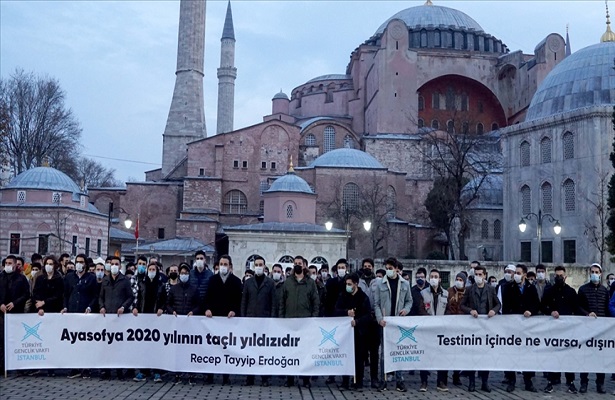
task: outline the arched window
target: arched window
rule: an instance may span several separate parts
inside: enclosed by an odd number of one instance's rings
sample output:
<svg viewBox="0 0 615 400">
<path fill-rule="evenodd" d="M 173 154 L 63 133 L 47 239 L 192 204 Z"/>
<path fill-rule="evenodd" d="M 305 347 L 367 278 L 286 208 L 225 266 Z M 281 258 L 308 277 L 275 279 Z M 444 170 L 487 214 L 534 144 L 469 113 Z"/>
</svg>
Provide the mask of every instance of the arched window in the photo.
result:
<svg viewBox="0 0 615 400">
<path fill-rule="evenodd" d="M 323 152 L 325 153 L 329 151 L 331 151 L 335 149 L 335 129 L 331 126 L 327 126 L 324 130 L 324 141 Z"/>
<path fill-rule="evenodd" d="M 548 213 L 553 213 L 553 202 L 552 185 L 548 182 L 544 182 L 541 187 L 541 207 L 543 212 Z"/>
<path fill-rule="evenodd" d="M 424 126 L 424 120 L 421 118 L 419 118 L 418 121 L 418 128 L 423 128 Z"/>
<path fill-rule="evenodd" d="M 451 134 L 455 133 L 454 121 L 450 120 L 447 123 L 447 133 Z"/>
<path fill-rule="evenodd" d="M 440 109 L 440 93 L 437 91 L 432 94 L 432 109 L 436 109 L 434 110 Z"/>
<path fill-rule="evenodd" d="M 501 220 L 497 219 L 494 222 L 493 231 L 494 233 L 493 238 L 497 240 L 501 240 L 502 235 L 502 224 Z"/>
<path fill-rule="evenodd" d="M 359 203 L 359 188 L 357 184 L 351 182 L 346 184 L 343 189 L 343 194 L 342 205 L 344 210 L 354 211 L 358 209 Z"/>
<path fill-rule="evenodd" d="M 478 135 L 482 135 L 484 132 L 484 125 L 482 123 L 478 123 L 476 128 L 476 132 Z"/>
<path fill-rule="evenodd" d="M 421 30 L 421 46 L 419 47 L 428 47 L 427 34 L 426 30 Z"/>
<path fill-rule="evenodd" d="M 564 181 L 563 187 L 564 193 L 564 203 L 565 211 L 569 212 L 573 212 L 576 208 L 575 189 L 575 182 L 569 178 Z"/>
<path fill-rule="evenodd" d="M 462 125 L 462 133 L 465 134 L 469 134 L 469 124 L 466 120 Z"/>
<path fill-rule="evenodd" d="M 354 148 L 353 141 L 352 137 L 351 136 L 347 134 L 344 138 L 344 148 Z"/>
<path fill-rule="evenodd" d="M 574 137 L 573 133 L 569 132 L 564 133 L 564 134 L 562 138 L 563 144 L 563 158 L 564 160 L 573 159 L 575 156 L 574 141 Z"/>
<path fill-rule="evenodd" d="M 431 127 L 434 129 L 439 129 L 439 123 L 437 119 L 433 119 L 431 123 Z"/>
<path fill-rule="evenodd" d="M 520 146 L 520 166 L 529 166 L 530 164 L 530 146 L 529 142 L 525 141 L 523 141 Z"/>
<path fill-rule="evenodd" d="M 448 87 L 446 93 L 446 110 L 455 110 L 455 95 L 454 91 L 452 87 Z"/>
<path fill-rule="evenodd" d="M 495 122 L 493 122 L 491 126 L 491 130 L 494 131 L 499 129 L 499 125 Z"/>
<path fill-rule="evenodd" d="M 310 262 L 310 264 L 319 264 L 322 266 L 323 264 L 327 264 L 328 266 L 328 262 L 324 257 L 320 256 L 315 256 Z"/>
<path fill-rule="evenodd" d="M 231 190 L 225 195 L 224 204 L 224 212 L 231 214 L 244 214 L 247 210 L 247 199 L 244 193 L 239 190 Z"/>
<path fill-rule="evenodd" d="M 256 258 L 261 256 L 257 254 L 253 254 L 247 258 L 246 261 L 245 266 L 249 269 L 253 269 L 253 264 Z"/>
<path fill-rule="evenodd" d="M 293 219 L 294 215 L 294 209 L 292 204 L 288 204 L 286 207 L 286 215 L 287 219 Z"/>
<path fill-rule="evenodd" d="M 387 217 L 391 219 L 396 217 L 396 192 L 393 186 L 388 186 L 387 191 L 386 205 L 387 207 Z"/>
<path fill-rule="evenodd" d="M 461 96 L 461 111 L 468 111 L 469 109 L 469 101 L 467 93 L 462 93 Z"/>
<path fill-rule="evenodd" d="M 425 106 L 424 101 L 424 97 L 419 95 L 418 100 L 418 109 L 419 111 L 423 111 Z"/>
<path fill-rule="evenodd" d="M 311 134 L 306 135 L 304 139 L 304 142 L 306 146 L 315 146 L 316 144 L 316 140 L 315 135 Z"/>
<path fill-rule="evenodd" d="M 551 163 L 552 159 L 552 141 L 549 137 L 545 137 L 541 140 L 540 144 L 541 156 L 541 163 Z"/>
<path fill-rule="evenodd" d="M 524 185 L 521 189 L 520 194 L 521 192 L 521 211 L 522 215 L 526 215 L 530 213 L 531 211 L 531 190 L 528 185 Z"/>
<path fill-rule="evenodd" d="M 290 264 L 294 263 L 294 259 L 293 256 L 287 255 L 283 256 L 277 261 L 280 263 L 287 264 L 291 263 Z"/>
<path fill-rule="evenodd" d="M 481 223 L 481 239 L 488 239 L 489 235 L 489 224 L 487 220 L 485 218 Z"/>
<path fill-rule="evenodd" d="M 434 47 L 441 47 L 441 32 L 438 30 L 437 29 L 434 33 Z"/>
</svg>

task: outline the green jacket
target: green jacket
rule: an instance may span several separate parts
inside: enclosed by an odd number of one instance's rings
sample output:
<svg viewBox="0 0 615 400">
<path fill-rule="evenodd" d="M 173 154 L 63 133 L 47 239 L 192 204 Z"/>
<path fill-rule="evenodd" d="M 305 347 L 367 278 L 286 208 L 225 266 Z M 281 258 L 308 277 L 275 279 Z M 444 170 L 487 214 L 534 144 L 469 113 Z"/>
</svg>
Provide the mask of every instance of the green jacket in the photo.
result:
<svg viewBox="0 0 615 400">
<path fill-rule="evenodd" d="M 315 282 L 310 278 L 305 276 L 299 283 L 293 274 L 285 280 L 283 285 L 279 307 L 279 318 L 286 318 L 318 317 L 319 311 L 319 300 L 318 291 Z"/>
</svg>

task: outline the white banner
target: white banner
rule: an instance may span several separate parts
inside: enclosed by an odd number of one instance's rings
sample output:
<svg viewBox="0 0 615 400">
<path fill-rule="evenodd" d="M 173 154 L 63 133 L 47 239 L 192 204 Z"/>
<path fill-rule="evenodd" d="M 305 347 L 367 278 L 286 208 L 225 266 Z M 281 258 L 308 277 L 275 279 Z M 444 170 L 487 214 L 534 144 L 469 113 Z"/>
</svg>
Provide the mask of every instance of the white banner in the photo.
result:
<svg viewBox="0 0 615 400">
<path fill-rule="evenodd" d="M 81 368 L 155 368 L 177 372 L 219 373 L 263 375 L 354 375 L 354 337 L 350 317 L 285 319 L 263 318 L 230 318 L 182 317 L 147 315 L 143 314 L 136 317 L 130 314 L 119 316 L 110 313 L 105 317 L 98 314 L 50 314 L 40 317 L 36 314 L 7 314 L 5 323 L 6 370 L 26 369 Z"/>
<path fill-rule="evenodd" d="M 554 318 L 545 316 L 525 318 L 521 315 L 498 315 L 492 318 L 481 316 L 475 318 L 469 316 L 456 316 L 387 317 L 384 333 L 385 372 L 404 370 L 453 370 L 594 372 L 615 373 L 615 318 L 569 317 Z"/>
</svg>

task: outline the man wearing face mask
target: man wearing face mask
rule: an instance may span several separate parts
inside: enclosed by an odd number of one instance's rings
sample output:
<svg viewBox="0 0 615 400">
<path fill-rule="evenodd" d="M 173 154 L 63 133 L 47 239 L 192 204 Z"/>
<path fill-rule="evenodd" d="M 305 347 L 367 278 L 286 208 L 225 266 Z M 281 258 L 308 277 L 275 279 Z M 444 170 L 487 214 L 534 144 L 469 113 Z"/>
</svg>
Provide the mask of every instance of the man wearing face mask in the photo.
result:
<svg viewBox="0 0 615 400">
<path fill-rule="evenodd" d="M 540 301 L 542 301 L 544 294 L 552 285 L 547 279 L 547 274 L 546 267 L 539 263 L 536 267 L 536 280 L 535 285 Z M 542 314 L 542 310 L 540 310 L 540 314 Z"/>
<path fill-rule="evenodd" d="M 581 286 L 578 291 L 578 295 L 579 309 L 582 315 L 595 318 L 610 317 L 609 306 L 609 292 L 602 284 L 601 278 L 602 272 L 602 268 L 600 264 L 595 263 L 590 266 L 590 282 Z M 605 394 L 606 390 L 604 389 L 605 377 L 605 373 L 596 373 L 596 388 L 598 393 Z M 587 393 L 589 378 L 589 373 L 580 373 L 580 384 L 579 393 Z"/>
<path fill-rule="evenodd" d="M 441 285 L 440 272 L 436 269 L 432 269 L 429 275 L 429 286 L 421 291 L 421 295 L 419 313 L 421 315 L 440 316 L 445 315 L 448 302 L 448 291 L 444 291 Z M 437 371 L 437 390 L 443 392 L 448 392 L 447 381 L 447 377 L 448 371 Z M 421 385 L 419 391 L 423 392 L 427 392 L 428 371 L 420 371 Z"/>
<path fill-rule="evenodd" d="M 345 289 L 345 278 L 348 266 L 347 260 L 342 258 L 337 261 L 334 267 L 338 276 L 332 277 L 327 280 L 325 287 L 324 317 L 331 317 L 335 316 L 335 305 L 340 295 Z M 335 383 L 335 376 L 331 375 L 325 381 L 326 384 L 331 384 Z"/>
<path fill-rule="evenodd" d="M 99 313 L 104 316 L 108 313 L 115 314 L 119 317 L 126 312 L 130 311 L 134 299 L 130 282 L 120 271 L 120 258 L 116 256 L 112 256 L 110 260 L 110 274 L 104 277 L 101 285 L 101 289 L 99 297 L 99 304 L 100 308 Z M 110 374 L 108 370 L 103 370 L 100 376 L 101 380 L 106 380 L 110 378 Z M 124 380 L 124 375 L 122 369 L 116 369 L 118 380 Z"/>
<path fill-rule="evenodd" d="M 205 316 L 209 318 L 214 316 L 231 318 L 236 316 L 240 316 L 241 310 L 242 294 L 243 290 L 241 280 L 232 273 L 232 261 L 230 255 L 222 255 L 219 259 L 219 274 L 214 275 L 209 281 L 204 304 Z M 222 384 L 227 385 L 231 384 L 230 378 L 228 374 L 224 374 Z M 206 379 L 207 384 L 213 383 L 213 374 L 207 374 Z"/>
<path fill-rule="evenodd" d="M 317 317 L 319 310 L 319 300 L 316 285 L 312 279 L 305 276 L 303 265 L 303 257 L 297 255 L 294 260 L 293 272 L 284 282 L 280 299 L 279 310 L 279 318 L 302 318 Z M 303 379 L 304 388 L 311 388 L 310 377 L 306 375 Z M 290 387 L 294 386 L 294 376 L 287 376 L 287 380 L 285 386 Z"/>
<path fill-rule="evenodd" d="M 512 282 L 507 283 L 503 292 L 505 297 L 502 306 L 502 314 L 509 315 L 522 315 L 526 318 L 537 315 L 540 308 L 540 302 L 536 288 L 527 279 L 527 267 L 521 264 L 516 266 L 516 270 Z M 505 374 L 507 385 L 506 391 L 510 393 L 515 390 L 516 380 L 516 372 L 508 370 Z M 523 377 L 526 391 L 533 392 L 538 392 L 534 386 L 532 380 L 534 372 L 523 372 Z"/>
<path fill-rule="evenodd" d="M 241 316 L 245 317 L 262 318 L 268 318 L 273 316 L 274 301 L 275 293 L 275 284 L 272 279 L 264 275 L 265 261 L 263 257 L 257 256 L 254 260 L 254 270 L 255 276 L 244 283 L 241 301 Z M 261 386 L 265 387 L 269 386 L 269 377 L 262 374 L 261 382 Z M 250 386 L 254 385 L 254 375 L 247 375 L 246 386 Z"/>
<path fill-rule="evenodd" d="M 475 284 L 468 288 L 467 287 L 461 303 L 461 309 L 465 314 L 469 314 L 476 319 L 480 315 L 487 315 L 489 319 L 493 317 L 501 310 L 501 304 L 493 287 L 486 284 L 486 269 L 482 266 L 477 266 L 474 270 L 474 276 Z M 481 390 L 490 393 L 491 389 L 488 383 L 489 371 L 480 371 L 479 375 L 482 381 Z M 469 392 L 475 392 L 475 371 L 468 371 L 469 382 L 468 389 Z"/>
<path fill-rule="evenodd" d="M 273 313 L 272 317 L 278 318 L 279 316 L 280 301 L 283 287 L 284 279 L 284 273 L 281 264 L 274 264 L 272 268 L 272 272 L 271 277 L 274 283 L 274 289 L 275 287 L 274 296 Z"/>
<path fill-rule="evenodd" d="M 97 299 L 92 308 L 92 312 L 98 313 L 100 308 L 98 299 L 101 289 L 103 279 L 105 276 L 105 269 L 104 260 L 100 261 L 102 262 L 97 261 L 95 265 L 95 270 L 94 274 L 96 279 L 96 285 L 95 292 L 97 296 Z"/>
<path fill-rule="evenodd" d="M 467 270 L 467 275 L 466 286 L 472 286 L 475 282 L 474 275 L 475 277 L 475 268 L 481 265 L 479 261 L 473 261 L 470 263 L 470 267 L 468 271 Z"/>
<path fill-rule="evenodd" d="M 375 314 L 373 308 L 374 303 L 373 286 L 376 282 L 376 276 L 374 272 L 374 261 L 370 258 L 366 258 L 362 260 L 362 267 L 360 274 L 359 286 L 364 293 L 368 296 L 371 307 L 371 317 L 367 324 L 364 339 L 364 345 L 362 351 L 365 353 L 364 358 L 369 361 L 370 370 L 371 388 L 378 389 L 378 362 L 380 342 L 379 326 L 375 318 Z"/>
<path fill-rule="evenodd" d="M 396 270 L 397 264 L 396 258 L 389 258 L 385 261 L 386 275 L 376 286 L 374 300 L 374 309 L 377 320 L 382 329 L 386 326 L 385 316 L 404 316 L 408 315 L 412 307 L 413 302 L 409 283 L 401 279 Z M 402 392 L 406 392 L 407 390 L 403 381 L 403 377 L 401 371 L 395 371 L 396 386 L 396 390 Z M 387 391 L 387 380 L 383 378 L 379 388 L 380 391 Z M 380 364 L 380 368 L 381 374 L 384 374 L 384 355 L 381 353 Z"/>
<path fill-rule="evenodd" d="M 427 272 L 425 268 L 419 267 L 415 275 L 416 284 L 411 288 L 411 293 L 413 301 L 412 308 L 410 312 L 411 316 L 419 315 L 420 313 L 421 295 L 421 291 L 425 289 L 428 285 L 426 280 Z"/>
<path fill-rule="evenodd" d="M 615 274 L 611 273 L 607 275 L 606 282 L 606 286 L 609 291 L 609 298 L 612 297 L 615 292 Z M 611 379 L 614 380 L 615 380 L 615 379 Z"/>
<path fill-rule="evenodd" d="M 561 315 L 581 315 L 578 302 L 578 296 L 575 290 L 565 283 L 566 279 L 566 269 L 562 266 L 557 266 L 555 270 L 554 285 L 545 292 L 542 301 L 542 311 L 545 315 L 549 315 L 556 319 Z M 565 373 L 566 383 L 568 387 L 568 393 L 575 394 L 578 392 L 574 383 L 575 377 L 575 373 Z M 558 379 L 559 373 L 549 373 L 548 383 L 544 391 L 546 393 L 552 393 L 554 389 L 553 384 Z"/>
<path fill-rule="evenodd" d="M 179 283 L 179 269 L 177 265 L 173 264 L 168 267 L 167 271 L 168 279 L 166 283 L 164 283 L 164 288 L 160 291 L 158 303 L 164 307 L 166 307 L 168 297 L 171 287 Z M 187 263 L 188 269 L 189 273 L 190 268 Z"/>
<path fill-rule="evenodd" d="M 497 286 L 496 291 L 498 298 L 503 306 L 503 300 L 505 296 L 504 292 L 506 291 L 506 285 L 513 281 L 513 277 L 515 274 L 516 266 L 512 264 L 508 264 L 505 268 L 504 273 L 504 277 L 499 281 Z"/>
<path fill-rule="evenodd" d="M 467 276 L 464 270 L 456 275 L 454 284 L 448 290 L 447 305 L 445 315 L 459 315 L 464 314 L 460 307 L 464 295 L 466 290 L 466 286 Z M 460 378 L 460 371 L 453 371 L 452 377 L 453 379 L 453 385 L 458 386 L 462 385 Z"/>
<path fill-rule="evenodd" d="M 196 289 L 199 294 L 200 299 L 202 304 L 205 300 L 205 299 L 209 284 L 211 278 L 214 274 L 207 266 L 205 262 L 205 255 L 204 251 L 200 250 L 195 253 L 195 262 L 193 268 L 190 273 L 190 282 L 192 286 Z"/>
</svg>

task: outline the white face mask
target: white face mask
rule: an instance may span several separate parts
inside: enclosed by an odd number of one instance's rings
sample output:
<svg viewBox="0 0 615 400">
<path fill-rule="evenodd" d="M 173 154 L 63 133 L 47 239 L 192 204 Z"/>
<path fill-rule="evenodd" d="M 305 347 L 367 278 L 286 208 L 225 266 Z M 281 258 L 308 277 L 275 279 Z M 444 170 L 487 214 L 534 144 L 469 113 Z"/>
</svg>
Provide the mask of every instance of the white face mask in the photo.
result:
<svg viewBox="0 0 615 400">
<path fill-rule="evenodd" d="M 396 275 L 396 271 L 393 269 L 387 269 L 386 272 L 387 277 L 393 279 Z"/>
<path fill-rule="evenodd" d="M 273 272 L 272 275 L 273 280 L 276 281 L 280 281 L 281 277 L 282 274 L 278 272 Z"/>
<path fill-rule="evenodd" d="M 463 289 L 465 287 L 465 283 L 462 281 L 455 281 L 455 287 L 458 289 Z"/>
<path fill-rule="evenodd" d="M 45 265 L 45 269 L 48 274 L 51 274 L 54 270 L 54 266 L 52 265 Z"/>
<path fill-rule="evenodd" d="M 376 284 L 377 284 L 381 283 L 383 278 L 381 277 L 376 277 L 375 280 L 376 280 Z"/>
<path fill-rule="evenodd" d="M 104 275 L 104 272 L 102 271 L 96 271 L 95 274 L 96 274 L 96 278 L 99 280 L 103 279 Z"/>
<path fill-rule="evenodd" d="M 189 278 L 189 275 L 187 274 L 181 274 L 183 275 L 179 275 L 179 278 L 182 283 L 184 283 L 188 282 Z"/>
<path fill-rule="evenodd" d="M 9 274 L 13 272 L 14 268 L 13 270 L 13 265 L 6 265 L 4 269 L 5 272 Z"/>
<path fill-rule="evenodd" d="M 111 265 L 110 270 L 111 270 L 111 274 L 113 275 L 117 275 L 119 273 L 119 269 L 120 269 L 118 265 Z"/>
<path fill-rule="evenodd" d="M 536 275 L 538 281 L 544 281 L 545 279 L 545 273 L 543 272 L 538 272 Z"/>
<path fill-rule="evenodd" d="M 85 266 L 81 263 L 76 263 L 75 266 L 76 271 L 80 273 L 83 271 L 84 267 Z"/>
<path fill-rule="evenodd" d="M 228 267 L 224 266 L 220 266 L 219 269 L 220 274 L 222 275 L 226 275 L 228 272 Z"/>
<path fill-rule="evenodd" d="M 474 269 L 472 268 L 468 271 L 468 275 L 470 276 L 474 276 L 475 274 Z"/>
<path fill-rule="evenodd" d="M 491 282 L 490 285 L 495 288 L 499 285 L 498 284 L 497 282 Z"/>
<path fill-rule="evenodd" d="M 110 263 L 106 263 L 105 265 L 105 269 L 106 271 L 110 271 L 111 269 L 111 265 Z"/>
<path fill-rule="evenodd" d="M 155 278 L 156 274 L 156 272 L 155 271 L 152 271 L 148 272 L 148 276 L 152 281 Z"/>
<path fill-rule="evenodd" d="M 310 275 L 311 279 L 315 281 L 317 278 L 317 274 L 312 274 Z"/>
<path fill-rule="evenodd" d="M 480 285 L 483 284 L 484 280 L 484 278 L 483 277 L 475 276 L 475 280 L 476 284 Z"/>
<path fill-rule="evenodd" d="M 339 277 L 342 278 L 346 275 L 346 270 L 344 269 L 338 269 L 338 271 L 337 272 Z"/>
<path fill-rule="evenodd" d="M 260 276 L 263 275 L 264 271 L 264 267 L 258 266 L 257 266 L 253 269 L 255 270 L 255 274 Z"/>
<path fill-rule="evenodd" d="M 196 268 L 197 268 L 201 271 L 203 270 L 204 266 L 204 260 L 196 260 L 195 263 Z"/>
<path fill-rule="evenodd" d="M 615 281 L 615 279 L 609 279 L 609 285 L 612 285 Z"/>
<path fill-rule="evenodd" d="M 508 282 L 510 282 L 512 279 L 512 274 L 507 272 L 507 273 L 504 274 L 504 279 Z"/>
<path fill-rule="evenodd" d="M 437 288 L 439 285 L 439 279 L 437 278 L 430 278 L 429 283 L 430 281 L 430 286 Z"/>
<path fill-rule="evenodd" d="M 596 283 L 600 282 L 601 275 L 600 274 L 592 273 L 590 276 L 590 278 L 591 282 Z"/>
<path fill-rule="evenodd" d="M 522 281 L 523 276 L 521 275 L 519 275 L 515 274 L 514 277 L 515 282 L 517 283 L 521 283 Z"/>
<path fill-rule="evenodd" d="M 32 270 L 31 273 L 31 277 L 34 278 L 35 278 L 38 273 L 38 271 L 36 270 Z"/>
<path fill-rule="evenodd" d="M 321 278 L 324 280 L 326 280 L 328 276 L 328 272 L 324 271 L 322 272 L 321 273 Z"/>
</svg>

